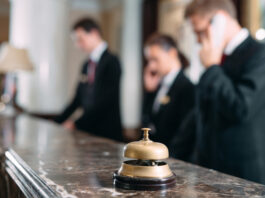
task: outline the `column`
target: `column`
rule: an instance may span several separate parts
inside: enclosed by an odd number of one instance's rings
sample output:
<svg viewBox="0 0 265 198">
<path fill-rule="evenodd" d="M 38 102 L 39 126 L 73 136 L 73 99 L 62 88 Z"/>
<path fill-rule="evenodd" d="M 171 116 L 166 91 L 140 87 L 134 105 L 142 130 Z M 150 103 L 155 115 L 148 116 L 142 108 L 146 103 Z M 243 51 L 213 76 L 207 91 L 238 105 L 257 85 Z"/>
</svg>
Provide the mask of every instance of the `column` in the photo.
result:
<svg viewBox="0 0 265 198">
<path fill-rule="evenodd" d="M 57 114 L 63 109 L 67 101 L 68 83 L 68 77 L 69 73 L 66 59 L 67 57 L 67 41 L 69 38 L 68 16 L 70 4 L 69 0 L 10 0 L 11 6 L 10 37 L 10 43 L 18 47 L 28 48 L 30 55 L 35 67 L 34 72 L 19 72 L 17 75 L 17 101 L 18 105 L 28 112 L 40 114 Z"/>
<path fill-rule="evenodd" d="M 243 14 L 241 17 L 242 22 L 244 27 L 247 27 L 252 35 L 255 36 L 256 32 L 261 26 L 261 14 L 260 1 L 258 0 L 246 0 L 242 2 L 241 11 Z"/>
<path fill-rule="evenodd" d="M 121 85 L 122 85 L 121 98 L 122 103 L 121 107 L 122 111 L 122 119 L 124 127 L 128 129 L 132 129 L 138 127 L 140 123 L 141 112 L 142 72 L 142 54 L 141 45 L 142 41 L 141 34 L 142 8 L 142 0 L 123 0 L 123 18 L 121 48 L 121 60 L 123 68 L 123 75 Z"/>
</svg>

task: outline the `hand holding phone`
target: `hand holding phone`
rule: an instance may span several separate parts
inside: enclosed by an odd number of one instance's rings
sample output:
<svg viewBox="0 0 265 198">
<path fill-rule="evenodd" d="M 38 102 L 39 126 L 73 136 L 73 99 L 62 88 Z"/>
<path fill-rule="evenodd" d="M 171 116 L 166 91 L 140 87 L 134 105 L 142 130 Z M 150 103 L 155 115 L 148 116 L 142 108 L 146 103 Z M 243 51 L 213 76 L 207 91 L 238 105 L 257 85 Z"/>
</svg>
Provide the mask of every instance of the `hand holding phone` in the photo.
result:
<svg viewBox="0 0 265 198">
<path fill-rule="evenodd" d="M 214 65 L 216 65 L 220 64 L 225 45 L 224 41 L 225 37 L 226 23 L 226 18 L 224 15 L 220 14 L 216 14 L 212 19 L 204 34 L 203 34 L 201 38 L 202 42 L 202 48 L 200 52 L 200 55 L 201 61 L 206 68 L 208 68 Z"/>
<path fill-rule="evenodd" d="M 223 44 L 224 40 L 224 36 L 226 24 L 226 19 L 224 15 L 220 14 L 216 14 L 212 19 L 210 23 L 211 23 L 212 33 L 212 38 L 215 47 L 219 47 Z"/>
<path fill-rule="evenodd" d="M 144 71 L 144 86 L 146 91 L 148 92 L 152 92 L 156 90 L 157 89 L 160 82 L 161 78 L 157 71 L 152 68 L 148 66 L 147 65 Z"/>
</svg>

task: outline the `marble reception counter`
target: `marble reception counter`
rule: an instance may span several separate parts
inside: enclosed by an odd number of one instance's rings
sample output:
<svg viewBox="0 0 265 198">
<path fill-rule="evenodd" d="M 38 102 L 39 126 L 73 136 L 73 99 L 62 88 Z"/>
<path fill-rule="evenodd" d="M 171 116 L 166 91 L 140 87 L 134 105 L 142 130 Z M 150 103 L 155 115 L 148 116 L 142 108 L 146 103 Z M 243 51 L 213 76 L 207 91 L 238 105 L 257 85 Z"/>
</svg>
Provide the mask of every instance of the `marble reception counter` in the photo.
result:
<svg viewBox="0 0 265 198">
<path fill-rule="evenodd" d="M 0 115 L 0 197 L 63 197 L 67 198 L 82 197 L 195 197 L 265 197 L 265 186 L 203 168 L 174 159 L 168 159 L 167 161 L 171 169 L 177 175 L 177 182 L 174 188 L 160 191 L 138 191 L 117 189 L 113 186 L 112 173 L 119 168 L 123 160 L 123 150 L 124 144 L 107 139 L 98 137 L 79 131 L 68 131 L 52 122 L 47 121 L 22 114 L 14 117 L 10 116 Z"/>
</svg>

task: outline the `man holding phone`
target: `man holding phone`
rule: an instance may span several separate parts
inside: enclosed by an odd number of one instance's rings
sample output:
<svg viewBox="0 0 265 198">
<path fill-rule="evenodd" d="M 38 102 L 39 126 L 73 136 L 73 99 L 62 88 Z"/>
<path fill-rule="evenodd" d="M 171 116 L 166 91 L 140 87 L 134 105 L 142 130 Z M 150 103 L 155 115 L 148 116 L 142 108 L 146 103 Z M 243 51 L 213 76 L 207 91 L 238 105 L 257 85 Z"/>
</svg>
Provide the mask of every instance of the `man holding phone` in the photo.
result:
<svg viewBox="0 0 265 198">
<path fill-rule="evenodd" d="M 198 88 L 199 120 L 197 141 L 197 159 L 199 164 L 211 168 L 236 176 L 265 184 L 265 86 L 265 46 L 252 38 L 249 34 L 248 30 L 241 27 L 236 18 L 236 10 L 231 0 L 195 0 L 187 6 L 186 15 L 190 20 L 199 42 L 202 44 L 200 55 L 201 60 L 206 69 L 199 82 Z"/>
</svg>

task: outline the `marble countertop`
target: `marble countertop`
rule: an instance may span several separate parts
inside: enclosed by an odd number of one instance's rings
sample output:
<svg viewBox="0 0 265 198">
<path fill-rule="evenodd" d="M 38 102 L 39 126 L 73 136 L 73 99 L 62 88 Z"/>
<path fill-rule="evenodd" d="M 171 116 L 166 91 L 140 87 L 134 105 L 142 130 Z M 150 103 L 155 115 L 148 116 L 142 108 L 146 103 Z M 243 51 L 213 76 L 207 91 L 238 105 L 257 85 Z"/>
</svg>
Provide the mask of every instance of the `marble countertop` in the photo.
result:
<svg viewBox="0 0 265 198">
<path fill-rule="evenodd" d="M 123 148 L 124 144 L 101 138 L 78 131 L 68 131 L 59 126 L 54 123 L 31 117 L 22 114 L 14 118 L 10 117 L 0 116 L 0 150 L 5 148 L 7 157 L 13 153 L 22 161 L 22 167 L 29 170 L 38 180 L 43 185 L 45 185 L 59 197 L 71 198 L 78 197 L 181 197 L 236 197 L 240 198 L 247 197 L 265 197 L 265 186 L 207 169 L 203 168 L 174 159 L 167 159 L 170 167 L 177 177 L 177 182 L 174 188 L 161 191 L 138 191 L 114 189 L 112 177 L 113 172 L 119 168 L 123 160 Z"/>
</svg>

